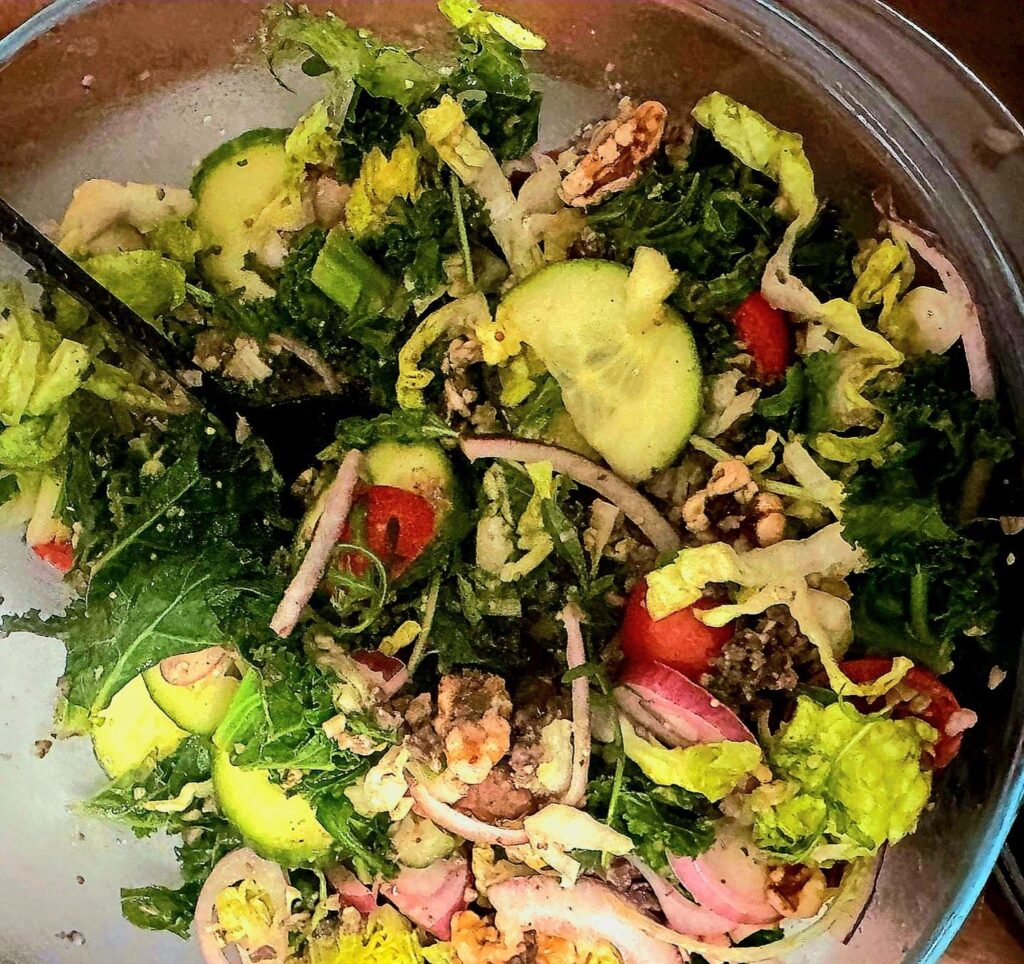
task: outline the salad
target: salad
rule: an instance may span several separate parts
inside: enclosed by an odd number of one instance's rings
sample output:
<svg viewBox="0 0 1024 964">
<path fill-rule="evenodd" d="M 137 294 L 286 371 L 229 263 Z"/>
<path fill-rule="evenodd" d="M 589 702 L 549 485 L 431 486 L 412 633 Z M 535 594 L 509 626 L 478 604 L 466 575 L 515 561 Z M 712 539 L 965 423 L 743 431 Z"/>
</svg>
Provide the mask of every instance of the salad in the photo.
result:
<svg viewBox="0 0 1024 964">
<path fill-rule="evenodd" d="M 10 614 L 1 627 L 59 637 L 68 649 L 55 720 L 60 736 L 90 738 L 107 782 L 81 807 L 145 834 L 177 835 L 181 885 L 125 887 L 121 909 L 135 926 L 194 937 L 206 962 L 611 962 L 764 961 L 785 957 L 821 934 L 848 932 L 868 898 L 884 850 L 910 835 L 977 719 L 943 679 L 955 660 L 984 677 L 994 665 L 999 534 L 990 483 L 1013 452 L 972 294 L 937 239 L 900 215 L 880 191 L 869 231 L 852 232 L 850 212 L 819 196 L 802 139 L 719 91 L 678 112 L 653 99 L 623 98 L 607 118 L 585 118 L 571 143 L 537 145 L 542 102 L 528 63 L 544 38 L 471 0 L 440 0 L 455 43 L 446 61 L 391 46 L 334 16 L 283 4 L 265 11 L 260 41 L 277 78 L 318 77 L 322 94 L 289 130 L 247 130 L 204 158 L 188 187 L 90 180 L 78 187 L 56 230 L 60 246 L 195 361 L 186 371 L 157 371 L 109 326 L 44 277 L 36 304 L 16 281 L 0 287 L 0 515 L 67 584 L 72 598 L 62 615 Z M 314 463 L 289 476 L 245 418 L 219 423 L 189 393 L 210 380 L 252 406 L 318 393 L 356 400 Z M 326 427 L 294 423 L 295 437 Z"/>
</svg>

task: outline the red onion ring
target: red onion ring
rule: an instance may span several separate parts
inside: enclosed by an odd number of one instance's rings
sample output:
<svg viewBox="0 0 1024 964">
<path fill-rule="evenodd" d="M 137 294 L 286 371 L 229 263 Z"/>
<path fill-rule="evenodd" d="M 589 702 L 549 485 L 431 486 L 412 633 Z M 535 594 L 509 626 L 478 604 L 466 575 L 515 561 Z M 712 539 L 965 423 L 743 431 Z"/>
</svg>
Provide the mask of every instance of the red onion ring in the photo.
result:
<svg viewBox="0 0 1024 964">
<path fill-rule="evenodd" d="M 289 636 L 294 629 L 304 608 L 322 579 L 331 551 L 339 538 L 350 511 L 358 478 L 357 474 L 362 456 L 358 450 L 353 449 L 347 453 L 327 493 L 322 513 L 303 561 L 288 587 L 270 623 L 271 629 L 282 638 Z"/>
<path fill-rule="evenodd" d="M 503 459 L 520 463 L 550 462 L 554 470 L 593 490 L 615 505 L 636 525 L 659 552 L 676 552 L 681 546 L 680 537 L 649 500 L 609 469 L 566 449 L 539 442 L 526 441 L 504 436 L 479 436 L 463 438 L 460 443 L 463 452 L 470 461 L 486 458 Z"/>
</svg>

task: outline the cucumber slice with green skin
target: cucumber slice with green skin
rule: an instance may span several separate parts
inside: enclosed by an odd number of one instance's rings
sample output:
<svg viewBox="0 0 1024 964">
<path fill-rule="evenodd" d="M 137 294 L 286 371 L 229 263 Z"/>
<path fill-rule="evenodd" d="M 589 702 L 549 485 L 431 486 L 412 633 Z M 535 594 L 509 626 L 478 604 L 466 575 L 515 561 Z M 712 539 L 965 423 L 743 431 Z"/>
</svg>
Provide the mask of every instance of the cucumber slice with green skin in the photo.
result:
<svg viewBox="0 0 1024 964">
<path fill-rule="evenodd" d="M 258 240 L 251 235 L 253 222 L 287 185 L 290 164 L 284 146 L 289 131 L 263 128 L 246 132 L 220 146 L 202 161 L 192 181 L 191 191 L 197 203 L 193 219 L 206 247 L 212 249 L 200 259 L 203 272 L 218 291 L 225 293 L 241 289 L 243 298 L 269 297 L 275 292 L 255 272 L 246 268 L 246 260 L 256 249 Z"/>
<path fill-rule="evenodd" d="M 240 683 L 239 678 L 212 675 L 186 686 L 171 684 L 165 680 L 158 666 L 154 666 L 143 674 L 144 681 L 154 702 L 176 725 L 189 732 L 204 735 L 212 735 L 225 715 Z"/>
<path fill-rule="evenodd" d="M 391 486 L 413 492 L 430 502 L 435 511 L 438 527 L 443 523 L 459 502 L 460 493 L 449 459 L 437 443 L 403 443 L 384 441 L 372 445 L 365 454 L 365 464 L 372 484 Z"/>
<path fill-rule="evenodd" d="M 214 750 L 212 772 L 214 789 L 220 810 L 259 855 L 288 867 L 317 864 L 328 858 L 334 840 L 317 820 L 314 811 L 300 795 L 288 796 L 282 788 L 271 781 L 266 770 L 246 770 L 232 765 L 226 751 Z"/>
<path fill-rule="evenodd" d="M 113 780 L 171 754 L 188 735 L 186 731 L 178 727 L 154 702 L 141 675 L 135 677 L 114 696 L 107 708 L 98 714 L 99 718 L 92 735 L 95 755 L 106 774 Z"/>
<path fill-rule="evenodd" d="M 548 265 L 511 290 L 498 307 L 496 321 L 534 349 L 561 387 L 564 404 L 580 434 L 616 472 L 631 482 L 640 482 L 673 462 L 696 426 L 701 410 L 701 371 L 692 334 L 682 318 L 670 308 L 660 305 L 650 323 L 637 329 L 626 324 L 627 267 L 607 261 L 582 259 Z"/>
</svg>

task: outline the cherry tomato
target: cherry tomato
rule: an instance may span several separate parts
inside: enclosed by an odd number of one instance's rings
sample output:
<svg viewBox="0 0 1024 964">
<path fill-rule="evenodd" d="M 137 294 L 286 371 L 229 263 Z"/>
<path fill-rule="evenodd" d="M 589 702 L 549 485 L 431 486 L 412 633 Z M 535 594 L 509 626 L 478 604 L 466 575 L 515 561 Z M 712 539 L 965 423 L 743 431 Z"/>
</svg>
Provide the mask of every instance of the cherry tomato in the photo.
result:
<svg viewBox="0 0 1024 964">
<path fill-rule="evenodd" d="M 915 717 L 934 727 L 939 734 L 939 740 L 925 760 L 932 769 L 941 769 L 950 763 L 959 751 L 963 732 L 947 733 L 947 728 L 953 715 L 961 711 L 961 707 L 954 695 L 930 670 L 915 666 L 908 671 L 900 685 L 903 690 L 912 691 L 915 695 L 896 704 L 892 711 L 895 719 Z M 841 669 L 855 683 L 872 682 L 891 670 L 894 661 L 890 658 L 873 657 L 841 662 Z M 862 709 L 876 710 L 884 706 L 885 696 L 872 699 L 858 699 Z"/>
<path fill-rule="evenodd" d="M 760 292 L 756 291 L 747 297 L 732 314 L 738 339 L 752 355 L 759 378 L 766 382 L 772 382 L 782 378 L 793 359 L 795 350 L 793 329 L 784 312 L 771 306 Z"/>
<path fill-rule="evenodd" d="M 61 574 L 65 574 L 72 568 L 74 551 L 70 541 L 57 539 L 47 543 L 33 546 L 32 549 L 38 557 L 58 570 Z"/>
<path fill-rule="evenodd" d="M 428 501 L 415 493 L 400 488 L 388 486 L 370 486 L 356 501 L 339 541 L 364 546 L 376 555 L 384 565 L 390 578 L 399 578 L 419 556 L 435 534 L 435 511 Z M 371 564 L 365 555 L 349 552 L 344 563 L 357 575 L 363 576 Z"/>
<path fill-rule="evenodd" d="M 709 600 L 699 600 L 691 606 L 659 620 L 654 620 L 648 612 L 646 603 L 647 581 L 642 580 L 631 590 L 621 631 L 623 653 L 632 662 L 658 661 L 672 667 L 691 679 L 698 680 L 709 668 L 712 659 L 717 656 L 733 634 L 733 623 L 719 628 L 707 626 L 694 615 L 694 610 L 712 608 L 715 604 Z"/>
</svg>

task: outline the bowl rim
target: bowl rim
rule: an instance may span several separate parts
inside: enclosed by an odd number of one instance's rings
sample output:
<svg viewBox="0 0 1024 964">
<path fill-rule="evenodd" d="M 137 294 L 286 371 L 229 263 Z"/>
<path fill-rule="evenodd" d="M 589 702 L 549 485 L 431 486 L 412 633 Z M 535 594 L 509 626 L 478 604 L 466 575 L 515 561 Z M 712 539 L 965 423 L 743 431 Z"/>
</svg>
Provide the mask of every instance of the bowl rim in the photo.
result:
<svg viewBox="0 0 1024 964">
<path fill-rule="evenodd" d="M 1018 734 L 1012 758 L 987 820 L 983 840 L 946 909 L 924 945 L 919 960 L 925 964 L 936 964 L 963 925 L 996 867 L 996 863 L 1024 799 L 1024 732 Z M 856 54 L 847 50 L 790 5 L 794 0 L 753 0 L 753 5 L 778 18 L 813 43 L 822 47 L 890 103 L 944 171 L 956 179 L 955 169 L 947 153 L 921 125 L 919 117 L 906 109 L 902 99 L 880 78 L 870 72 Z M 885 0 L 857 0 L 870 13 L 887 22 L 887 27 L 911 38 L 950 70 L 973 97 L 980 99 L 1009 128 L 1024 139 L 1024 126 L 977 73 L 948 47 L 907 16 L 891 7 Z M 89 8 L 111 0 L 54 0 L 0 39 L 0 68 L 34 41 Z M 1013 241 L 996 233 L 986 204 L 969 183 L 959 183 L 959 195 L 986 236 L 997 259 L 998 269 L 1016 289 L 1019 313 L 1024 318 L 1024 247 L 1014 252 Z M 1018 671 L 1017 687 L 1024 687 L 1024 661 Z"/>
</svg>

